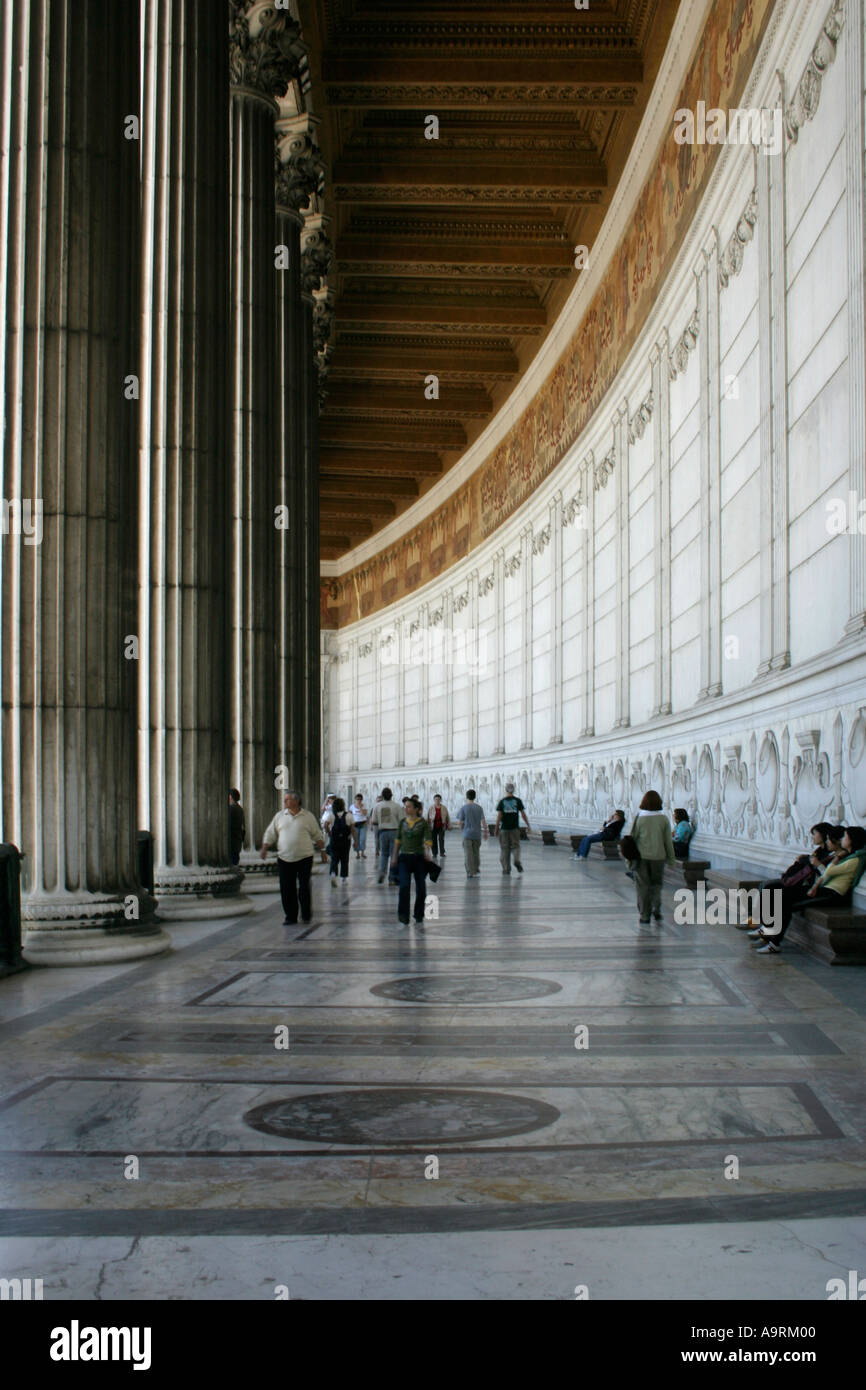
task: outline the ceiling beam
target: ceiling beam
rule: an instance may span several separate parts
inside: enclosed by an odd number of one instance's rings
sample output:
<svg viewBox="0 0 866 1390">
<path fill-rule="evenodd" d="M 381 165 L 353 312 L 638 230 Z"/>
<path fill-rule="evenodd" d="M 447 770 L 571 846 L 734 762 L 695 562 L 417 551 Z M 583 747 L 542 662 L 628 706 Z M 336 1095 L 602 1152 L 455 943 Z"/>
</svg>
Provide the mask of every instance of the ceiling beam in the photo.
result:
<svg viewBox="0 0 866 1390">
<path fill-rule="evenodd" d="M 337 260 L 349 274 L 357 263 L 371 266 L 376 274 L 405 274 L 414 272 L 427 276 L 431 267 L 440 266 L 445 273 L 452 267 L 471 265 L 505 269 L 525 268 L 537 272 L 569 273 L 573 270 L 574 248 L 567 240 L 523 242 L 508 239 L 488 241 L 481 236 L 471 240 L 439 239 L 434 236 L 415 242 L 402 238 L 379 237 L 375 239 L 348 235 L 339 239 L 336 249 Z"/>
<path fill-rule="evenodd" d="M 355 378 L 406 376 L 434 372 L 442 378 L 450 374 L 480 378 L 487 376 L 499 378 L 517 374 L 518 362 L 510 348 L 475 350 L 441 346 L 433 338 L 427 346 L 396 345 L 392 347 L 379 343 L 349 347 L 339 343 L 330 366 L 329 381 L 333 382 L 341 376 L 350 375 Z"/>
<path fill-rule="evenodd" d="M 368 448 L 351 446 L 363 445 L 365 441 L 350 431 L 352 437 L 345 442 L 351 447 L 320 447 L 319 462 L 321 473 L 330 475 L 374 476 L 392 474 L 404 474 L 410 477 L 426 476 L 435 477 L 441 472 L 442 464 L 439 455 L 432 452 L 414 451 L 405 445 L 405 430 L 400 453 L 383 449 L 378 444 Z M 326 421 L 320 423 L 320 435 L 326 427 Z"/>
<path fill-rule="evenodd" d="M 379 485 L 386 475 L 390 497 L 404 499 L 408 502 L 416 499 L 419 494 L 418 484 L 411 478 L 398 478 L 390 474 L 366 475 L 359 473 L 335 475 L 320 476 L 319 483 L 320 498 L 330 503 L 330 499 L 356 498 L 363 502 Z"/>
<path fill-rule="evenodd" d="M 429 416 L 443 415 L 447 417 L 459 416 L 484 418 L 491 413 L 492 403 L 486 391 L 479 386 L 454 385 L 450 384 L 440 385 L 439 399 L 426 399 L 424 379 L 419 375 L 416 386 L 393 384 L 336 381 L 328 387 L 327 410 L 348 410 L 363 414 L 370 412 L 381 414 L 392 410 L 411 411 L 426 424 Z"/>
<path fill-rule="evenodd" d="M 532 89 L 561 84 L 595 89 L 618 85 L 640 85 L 643 81 L 643 62 L 639 56 L 628 54 L 610 55 L 567 52 L 550 47 L 545 51 L 491 54 L 470 54 L 444 50 L 436 52 L 431 43 L 426 53 L 408 52 L 363 52 L 357 45 L 345 50 L 335 48 L 325 51 L 322 61 L 322 79 L 325 84 L 356 84 L 365 88 L 452 85 L 465 82 L 476 87 L 485 84 L 524 89 L 524 101 L 541 100 Z"/>
<path fill-rule="evenodd" d="M 320 419 L 320 444 L 353 447 L 360 445 L 366 448 L 388 448 L 401 451 L 419 446 L 445 450 L 464 450 L 467 440 L 462 426 L 448 422 L 423 424 L 412 422 L 384 422 L 373 419 L 350 420 L 330 420 L 326 414 Z"/>
<path fill-rule="evenodd" d="M 547 320 L 546 310 L 536 301 L 499 296 L 486 300 L 481 296 L 432 296 L 411 300 L 381 297 L 371 298 L 343 295 L 337 304 L 337 321 L 340 326 L 358 323 L 370 323 L 382 326 L 414 324 L 441 325 L 446 328 L 456 324 L 468 324 L 479 329 L 508 327 L 534 330 L 545 328 Z"/>
<path fill-rule="evenodd" d="M 383 519 L 390 519 L 396 515 L 397 509 L 393 502 L 386 497 L 371 492 L 362 498 L 338 498 L 328 495 L 321 495 L 321 515 L 325 525 L 334 517 L 355 516 L 369 518 L 377 517 Z"/>
</svg>

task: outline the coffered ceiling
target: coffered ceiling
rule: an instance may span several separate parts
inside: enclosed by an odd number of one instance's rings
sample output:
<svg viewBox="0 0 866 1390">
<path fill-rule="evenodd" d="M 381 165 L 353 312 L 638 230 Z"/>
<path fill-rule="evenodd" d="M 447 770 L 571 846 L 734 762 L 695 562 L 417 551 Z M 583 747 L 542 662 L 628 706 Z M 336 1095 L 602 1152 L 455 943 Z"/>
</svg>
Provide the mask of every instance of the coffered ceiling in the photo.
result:
<svg viewBox="0 0 866 1390">
<path fill-rule="evenodd" d="M 322 559 L 337 559 L 397 516 L 449 469 L 485 426 L 533 358 L 574 284 L 575 245 L 591 247 L 628 155 L 679 5 L 677 0 L 592 0 L 585 11 L 562 0 L 300 0 L 301 21 L 309 46 L 313 104 L 328 172 L 326 207 L 337 260 L 329 280 L 336 302 L 328 392 L 320 419 Z M 425 378 L 438 377 L 438 399 L 425 398 Z M 438 139 L 425 138 L 431 115 L 438 118 Z"/>
</svg>

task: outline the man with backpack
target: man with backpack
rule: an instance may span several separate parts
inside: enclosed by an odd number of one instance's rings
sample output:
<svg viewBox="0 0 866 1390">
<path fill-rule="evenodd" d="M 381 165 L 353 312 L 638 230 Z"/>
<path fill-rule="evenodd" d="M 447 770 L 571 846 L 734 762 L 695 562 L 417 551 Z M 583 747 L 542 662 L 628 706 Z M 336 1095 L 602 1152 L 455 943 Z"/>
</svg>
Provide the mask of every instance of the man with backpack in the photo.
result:
<svg viewBox="0 0 866 1390">
<path fill-rule="evenodd" d="M 332 887 L 336 887 L 338 866 L 341 880 L 347 880 L 350 855 L 353 845 L 357 851 L 357 834 L 353 818 L 347 814 L 345 800 L 335 796 L 328 819 L 330 866 L 329 876 Z"/>
</svg>

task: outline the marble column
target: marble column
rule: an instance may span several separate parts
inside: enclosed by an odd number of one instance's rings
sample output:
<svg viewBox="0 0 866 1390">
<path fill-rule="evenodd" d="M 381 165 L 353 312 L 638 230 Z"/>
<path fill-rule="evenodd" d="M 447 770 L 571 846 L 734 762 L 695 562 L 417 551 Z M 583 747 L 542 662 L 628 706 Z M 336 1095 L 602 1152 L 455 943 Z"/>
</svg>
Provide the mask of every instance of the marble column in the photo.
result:
<svg viewBox="0 0 866 1390">
<path fill-rule="evenodd" d="M 556 491 L 549 507 L 549 520 L 551 551 L 552 612 L 551 617 L 551 674 L 552 684 L 551 707 L 551 733 L 549 742 L 553 746 L 563 742 L 562 614 L 563 604 L 562 562 L 563 540 L 563 499 L 561 491 Z"/>
<path fill-rule="evenodd" d="M 625 400 L 614 419 L 614 467 L 616 534 L 616 613 L 617 669 L 614 729 L 630 726 L 630 525 L 629 508 L 630 504 L 629 473 L 630 457 L 628 404 Z"/>
<path fill-rule="evenodd" d="M 18 505 L 7 534 L 0 534 L 2 838 L 22 850 L 24 955 L 33 964 L 103 963 L 151 955 L 169 948 L 170 939 L 153 924 L 153 902 L 136 875 L 135 695 L 139 645 L 136 606 L 136 556 L 139 526 L 135 460 L 139 386 L 135 340 L 139 263 L 138 180 L 139 34 L 137 6 L 92 0 L 19 0 L 5 12 L 0 94 L 3 144 L 0 168 L 0 290 L 5 314 L 0 469 L 3 499 Z"/>
<path fill-rule="evenodd" d="M 429 676 L 432 646 L 429 604 L 421 604 L 419 612 L 419 630 L 421 634 L 420 646 L 422 654 L 419 672 L 420 689 L 419 698 L 420 723 L 419 730 L 419 751 L 418 762 L 421 767 L 426 766 L 429 761 L 429 723 L 430 719 Z"/>
<path fill-rule="evenodd" d="M 520 604 L 521 642 L 520 660 L 521 678 L 521 751 L 529 751 L 533 745 L 533 663 L 532 659 L 533 637 L 533 529 L 530 523 L 520 532 L 521 548 L 519 554 L 521 574 L 521 600 Z"/>
<path fill-rule="evenodd" d="M 394 766 L 399 768 L 405 766 L 405 680 L 406 654 L 409 646 L 406 635 L 404 618 L 398 617 L 396 627 L 397 693 L 397 721 Z"/>
<path fill-rule="evenodd" d="M 701 550 L 699 584 L 701 596 L 701 680 L 698 699 L 705 700 L 722 694 L 721 672 L 722 650 L 721 627 L 721 477 L 719 302 L 718 246 L 714 235 L 708 247 L 700 254 L 695 270 L 697 285 L 699 324 L 698 351 L 700 379 L 701 513 Z"/>
<path fill-rule="evenodd" d="M 229 548 L 231 631 L 230 679 L 231 777 L 245 804 L 248 840 L 241 864 L 258 878 L 261 864 L 255 849 L 278 806 L 279 723 L 276 705 L 280 602 L 276 508 L 282 504 L 277 413 L 274 407 L 277 356 L 275 298 L 275 205 L 274 154 L 276 100 L 299 69 L 298 26 L 283 10 L 245 0 L 230 0 L 230 321 L 232 364 L 231 419 L 231 539 Z"/>
<path fill-rule="evenodd" d="M 583 674 L 583 723 L 580 738 L 594 737 L 595 731 L 595 504 L 596 481 L 594 453 L 590 452 L 583 466 L 581 490 L 585 505 L 583 541 L 584 583 Z"/>
<path fill-rule="evenodd" d="M 849 410 L 848 489 L 860 503 L 866 496 L 866 277 L 864 273 L 864 247 L 866 243 L 866 209 L 864 205 L 864 145 L 866 141 L 866 121 L 864 113 L 866 17 L 863 0 L 847 0 L 845 45 L 846 49 L 846 223 L 848 255 L 848 390 Z M 859 531 L 849 537 L 849 614 L 845 629 L 848 637 L 861 642 L 866 623 L 866 536 Z"/>
<path fill-rule="evenodd" d="M 789 524 L 788 477 L 786 203 L 785 185 L 786 161 L 784 139 L 779 154 L 755 155 L 758 208 L 760 377 L 761 501 L 762 526 L 761 549 L 761 653 L 758 677 L 790 666 L 789 598 Z M 784 94 L 779 90 L 775 103 L 784 109 Z"/>
<path fill-rule="evenodd" d="M 144 8 L 142 144 L 142 242 L 140 459 L 139 480 L 142 526 L 139 563 L 141 660 L 139 664 L 139 822 L 154 834 L 154 880 L 160 918 L 234 916 L 252 907 L 239 893 L 243 873 L 229 865 L 227 795 L 229 783 L 227 582 L 229 541 L 228 494 L 228 285 L 223 272 L 228 252 L 228 57 L 223 0 L 150 0 Z"/>
<path fill-rule="evenodd" d="M 479 755 L 479 686 L 482 651 L 479 629 L 479 616 L 480 582 L 479 571 L 471 571 L 469 578 L 470 627 L 469 635 L 464 647 L 466 661 L 468 668 L 469 696 L 469 718 L 467 760 L 476 760 Z"/>
<path fill-rule="evenodd" d="M 382 662 L 381 658 L 382 628 L 378 626 L 373 630 L 372 641 L 373 679 L 372 717 L 373 755 L 371 765 L 374 769 L 381 769 L 382 765 Z"/>
<path fill-rule="evenodd" d="M 304 364 L 304 307 L 302 303 L 301 212 L 319 186 L 319 168 L 311 135 L 311 118 L 303 116 L 277 123 L 276 216 L 278 264 L 276 292 L 277 312 L 277 368 L 276 391 L 280 496 L 288 516 L 288 526 L 277 532 L 278 645 L 277 652 L 277 705 L 279 762 L 286 768 L 286 785 L 300 790 L 307 806 L 318 805 L 317 789 L 307 788 L 306 720 L 307 690 L 307 653 L 305 531 L 308 523 L 307 510 L 304 414 L 309 408 L 307 379 Z"/>
<path fill-rule="evenodd" d="M 663 334 L 651 351 L 653 414 L 653 436 L 655 587 L 654 597 L 655 625 L 654 703 L 652 717 L 662 717 L 672 713 L 671 663 L 672 659 L 671 626 L 671 561 L 670 414 L 670 352 L 667 332 Z"/>
<path fill-rule="evenodd" d="M 504 549 L 499 547 L 494 555 L 494 606 L 496 625 L 496 728 L 493 756 L 503 755 L 505 751 L 505 722 L 504 717 L 505 701 L 504 697 L 505 685 L 505 611 L 504 578 L 505 554 Z"/>
<path fill-rule="evenodd" d="M 304 699 L 304 768 L 302 787 L 306 805 L 320 797 L 321 785 L 320 750 L 321 726 L 321 695 L 318 653 L 320 638 L 320 534 L 318 421 L 319 403 L 319 385 L 314 342 L 314 293 L 320 289 L 323 276 L 327 274 L 334 257 L 326 231 L 327 218 L 318 215 L 305 217 L 301 235 L 302 337 L 301 342 L 302 402 L 301 419 L 303 434 L 302 474 L 303 502 L 302 601 L 304 629 L 305 676 Z"/>
<path fill-rule="evenodd" d="M 455 645 L 454 640 L 454 598 L 453 589 L 448 588 L 443 599 L 443 650 L 444 672 L 444 695 L 442 703 L 444 727 L 443 750 L 441 761 L 445 763 L 453 762 L 453 698 L 454 682 L 453 678 Z"/>
</svg>

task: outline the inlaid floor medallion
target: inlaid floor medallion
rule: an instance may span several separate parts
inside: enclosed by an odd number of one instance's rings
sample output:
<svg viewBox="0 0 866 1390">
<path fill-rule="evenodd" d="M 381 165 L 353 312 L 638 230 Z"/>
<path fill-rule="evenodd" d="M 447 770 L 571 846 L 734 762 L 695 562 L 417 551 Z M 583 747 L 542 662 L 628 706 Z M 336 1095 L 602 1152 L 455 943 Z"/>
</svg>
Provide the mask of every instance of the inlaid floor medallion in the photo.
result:
<svg viewBox="0 0 866 1390">
<path fill-rule="evenodd" d="M 489 1004 L 544 997 L 560 992 L 562 987 L 556 982 L 529 977 L 491 974 L 475 975 L 443 974 L 439 975 L 421 975 L 388 981 L 372 987 L 370 992 L 378 996 L 411 1002 L 438 1004 Z"/>
<path fill-rule="evenodd" d="M 321 1143 L 393 1145 L 409 1144 L 430 1145 L 447 1142 L 469 1142 L 522 1135 L 552 1124 L 561 1117 L 557 1108 L 537 1100 L 510 1094 L 430 1088 L 381 1088 L 318 1093 L 271 1102 L 256 1107 L 244 1114 L 244 1122 L 259 1132 L 299 1140 Z"/>
</svg>

